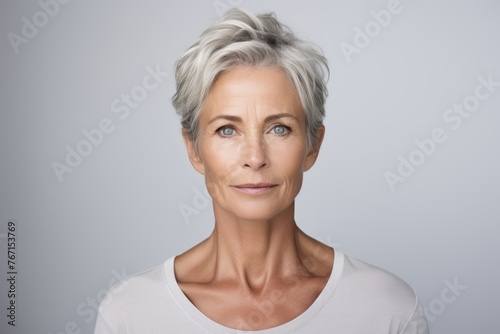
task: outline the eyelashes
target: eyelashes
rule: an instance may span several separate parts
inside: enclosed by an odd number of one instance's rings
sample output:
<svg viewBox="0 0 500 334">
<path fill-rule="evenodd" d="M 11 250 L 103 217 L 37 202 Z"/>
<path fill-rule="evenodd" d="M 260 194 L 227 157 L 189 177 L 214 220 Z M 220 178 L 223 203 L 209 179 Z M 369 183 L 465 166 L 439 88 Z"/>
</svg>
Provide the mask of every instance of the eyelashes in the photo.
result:
<svg viewBox="0 0 500 334">
<path fill-rule="evenodd" d="M 291 132 L 291 128 L 285 125 L 281 124 L 276 124 L 278 125 L 273 126 L 271 130 L 271 131 L 275 131 L 273 133 L 279 136 L 284 136 L 290 133 Z M 279 132 L 277 131 L 279 128 Z"/>
<path fill-rule="evenodd" d="M 268 132 L 277 136 L 282 137 L 286 136 L 290 134 L 292 130 L 289 126 L 282 124 L 274 124 Z M 216 129 L 215 133 L 219 135 L 220 137 L 225 138 L 229 138 L 233 137 L 236 133 L 236 128 L 232 125 L 225 125 Z"/>
<path fill-rule="evenodd" d="M 217 129 L 216 132 L 222 137 L 227 138 L 233 136 L 236 131 L 233 126 L 226 125 Z"/>
</svg>

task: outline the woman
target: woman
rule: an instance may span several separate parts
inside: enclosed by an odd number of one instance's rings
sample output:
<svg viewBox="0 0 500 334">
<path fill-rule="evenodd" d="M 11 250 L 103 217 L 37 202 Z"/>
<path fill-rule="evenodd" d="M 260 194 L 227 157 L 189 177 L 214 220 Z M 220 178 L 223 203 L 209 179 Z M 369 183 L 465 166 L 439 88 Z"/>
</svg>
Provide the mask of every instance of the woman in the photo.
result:
<svg viewBox="0 0 500 334">
<path fill-rule="evenodd" d="M 415 334 L 428 333 L 427 324 L 416 294 L 408 285 L 392 274 L 352 258 L 309 237 L 298 228 L 294 219 L 294 201 L 301 188 L 303 173 L 313 166 L 318 155 L 325 129 L 323 125 L 327 67 L 325 57 L 316 48 L 297 38 L 270 14 L 256 16 L 235 8 L 205 31 L 178 61 L 176 68 L 177 91 L 172 101 L 182 120 L 182 134 L 192 166 L 205 177 L 207 187 L 212 198 L 215 221 L 213 233 L 204 241 L 182 254 L 171 258 L 161 265 L 127 279 L 113 288 L 102 302 L 96 326 L 96 333 L 241 333 L 255 331 L 262 333 L 396 333 Z"/>
</svg>

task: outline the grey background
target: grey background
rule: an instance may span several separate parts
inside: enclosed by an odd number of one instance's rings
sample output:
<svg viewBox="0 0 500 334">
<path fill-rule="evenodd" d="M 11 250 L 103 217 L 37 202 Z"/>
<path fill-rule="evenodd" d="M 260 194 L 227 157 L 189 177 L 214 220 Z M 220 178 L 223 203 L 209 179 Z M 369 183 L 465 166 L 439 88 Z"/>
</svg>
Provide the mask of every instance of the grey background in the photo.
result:
<svg viewBox="0 0 500 334">
<path fill-rule="evenodd" d="M 134 274 L 155 265 L 203 240 L 213 228 L 212 207 L 195 193 L 204 191 L 203 179 L 191 168 L 181 140 L 179 121 L 169 101 L 174 91 L 173 64 L 183 51 L 226 6 L 240 6 L 255 12 L 273 11 L 299 35 L 321 46 L 331 64 L 325 140 L 316 166 L 307 173 L 298 201 L 297 223 L 307 233 L 351 255 L 390 270 L 408 282 L 417 291 L 432 320 L 430 324 L 433 333 L 499 333 L 500 270 L 499 265 L 499 124 L 500 86 L 455 131 L 442 119 L 444 111 L 473 94 L 480 75 L 500 82 L 500 4 L 496 1 L 450 1 L 400 0 L 401 11 L 349 63 L 340 48 L 342 42 L 353 44 L 356 27 L 364 28 L 373 18 L 369 12 L 386 9 L 390 1 L 279 1 L 221 0 L 211 1 L 74 1 L 59 5 L 58 13 L 16 52 L 7 38 L 10 32 L 22 35 L 23 16 L 33 23 L 33 15 L 42 10 L 38 1 L 3 1 L 0 5 L 1 112 L 0 121 L 0 185 L 1 333 L 93 333 L 94 320 L 93 299 L 98 301 L 116 276 Z M 448 139 L 392 192 L 384 176 L 385 171 L 397 172 L 398 156 L 408 157 L 417 148 L 413 141 L 429 138 L 433 128 L 442 128 Z M 67 144 L 74 149 L 85 138 L 81 131 L 95 129 L 103 118 L 109 118 L 115 127 L 61 183 L 51 167 L 54 160 L 64 164 Z M 17 223 L 17 327 L 6 325 L 6 227 L 9 219 Z M 111 102 L 142 84 L 148 66 L 154 69 L 157 65 L 170 75 L 122 120 L 111 109 Z M 454 294 L 445 282 L 458 282 L 463 289 Z M 180 208 L 197 210 L 184 220 Z"/>
</svg>

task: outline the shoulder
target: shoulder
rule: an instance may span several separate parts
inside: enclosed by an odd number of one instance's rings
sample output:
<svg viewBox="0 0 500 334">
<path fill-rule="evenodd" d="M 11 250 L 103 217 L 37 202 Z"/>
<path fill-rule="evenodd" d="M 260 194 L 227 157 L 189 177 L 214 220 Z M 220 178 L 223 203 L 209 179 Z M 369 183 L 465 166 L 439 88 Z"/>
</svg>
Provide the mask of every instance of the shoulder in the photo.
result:
<svg viewBox="0 0 500 334">
<path fill-rule="evenodd" d="M 424 313 L 415 291 L 404 281 L 393 273 L 355 258 L 347 255 L 340 251 L 336 251 L 334 266 L 331 277 L 332 288 L 322 314 L 330 327 L 334 326 L 339 332 L 346 333 L 427 334 L 429 333 Z"/>
<path fill-rule="evenodd" d="M 144 271 L 128 277 L 114 285 L 100 302 L 99 309 L 99 315 L 112 323 L 117 323 L 121 322 L 129 316 L 135 314 L 140 314 L 155 306 L 164 306 L 169 294 L 168 289 L 166 289 L 164 267 L 169 260 L 160 264 L 155 266 Z"/>
<path fill-rule="evenodd" d="M 382 315 L 385 314 L 390 314 L 404 322 L 412 317 L 419 305 L 419 301 L 416 293 L 406 282 L 394 274 L 388 271 L 355 258 L 344 254 L 342 275 L 338 287 L 338 292 L 343 295 L 358 308 L 362 308 L 369 313 Z"/>
<path fill-rule="evenodd" d="M 352 284 L 356 284 L 359 288 L 373 290 L 374 293 L 389 293 L 391 297 L 398 296 L 404 299 L 408 298 L 413 301 L 415 300 L 415 292 L 407 283 L 396 275 L 384 269 L 348 255 L 344 254 L 343 280 L 347 280 Z"/>
<path fill-rule="evenodd" d="M 143 271 L 128 277 L 114 285 L 109 291 L 107 295 L 112 295 L 114 300 L 118 301 L 121 299 L 126 299 L 137 294 L 146 294 L 150 291 L 157 289 L 159 284 L 162 284 L 164 275 L 163 270 L 165 263 L 162 263 Z"/>
</svg>

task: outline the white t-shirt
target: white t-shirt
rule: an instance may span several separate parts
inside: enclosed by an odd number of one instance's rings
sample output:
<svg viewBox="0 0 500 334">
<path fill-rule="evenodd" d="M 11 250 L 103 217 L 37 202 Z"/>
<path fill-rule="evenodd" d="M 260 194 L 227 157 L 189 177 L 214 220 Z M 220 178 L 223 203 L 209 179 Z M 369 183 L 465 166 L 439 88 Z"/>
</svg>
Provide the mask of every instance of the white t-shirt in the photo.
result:
<svg viewBox="0 0 500 334">
<path fill-rule="evenodd" d="M 219 334 L 240 333 L 278 334 L 287 333 L 311 333 L 315 334 L 328 333 L 351 334 L 428 334 L 429 332 L 423 310 L 413 289 L 393 274 L 346 255 L 335 249 L 335 259 L 331 275 L 323 290 L 314 302 L 305 312 L 288 322 L 273 328 L 256 331 L 240 331 L 222 325 L 210 319 L 194 306 L 183 293 L 176 281 L 174 273 L 174 257 L 170 258 L 162 264 L 128 278 L 114 286 L 101 303 L 94 334 L 138 334 L 191 333 L 196 334 L 215 333 Z M 272 295 L 270 300 L 248 317 L 249 325 L 253 321 L 259 322 L 259 316 L 272 316 L 273 308 Z"/>
</svg>

